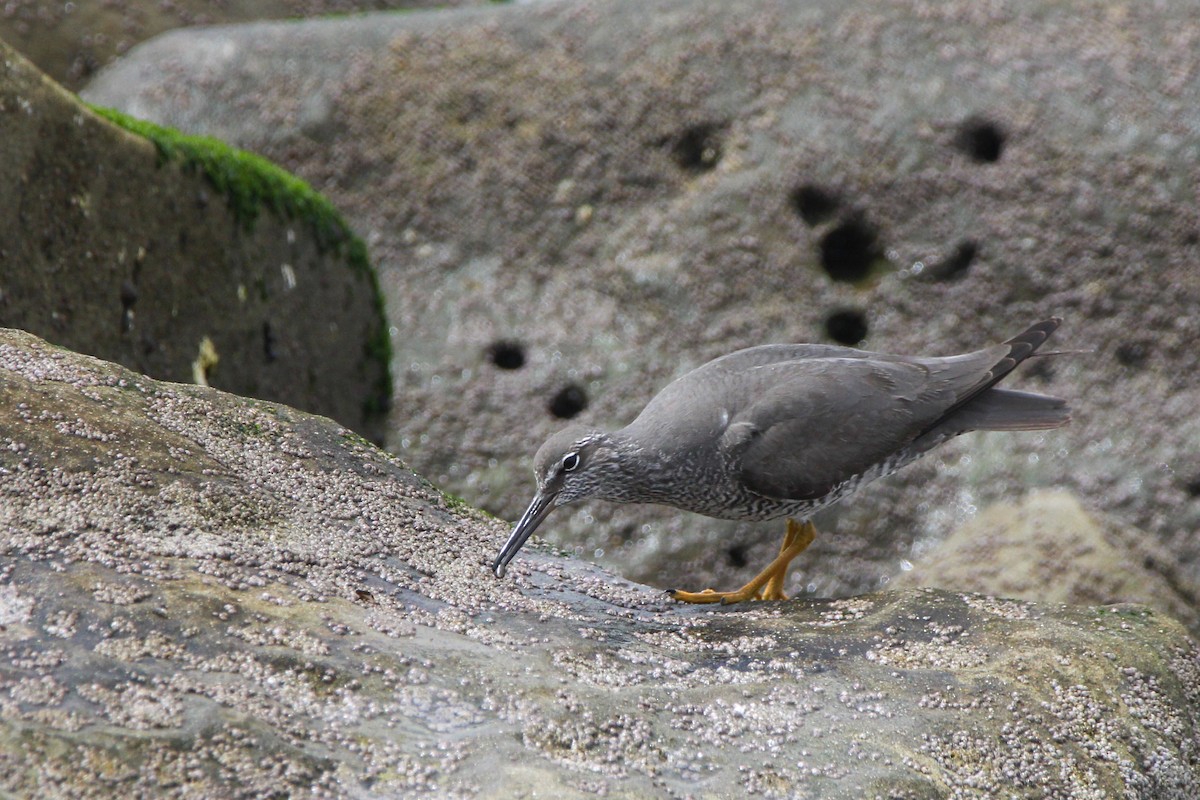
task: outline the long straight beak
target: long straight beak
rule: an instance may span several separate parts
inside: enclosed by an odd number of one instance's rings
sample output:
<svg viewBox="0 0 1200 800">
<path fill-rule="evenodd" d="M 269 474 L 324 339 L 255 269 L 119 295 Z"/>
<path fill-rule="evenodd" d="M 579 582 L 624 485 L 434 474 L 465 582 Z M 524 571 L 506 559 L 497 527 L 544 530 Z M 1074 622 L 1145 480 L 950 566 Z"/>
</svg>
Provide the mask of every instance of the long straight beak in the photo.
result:
<svg viewBox="0 0 1200 800">
<path fill-rule="evenodd" d="M 492 570 L 497 578 L 504 577 L 508 565 L 528 539 L 554 507 L 553 502 L 557 493 L 547 493 L 539 491 L 535 496 L 529 506 L 515 526 L 510 536 L 493 563 Z"/>
</svg>

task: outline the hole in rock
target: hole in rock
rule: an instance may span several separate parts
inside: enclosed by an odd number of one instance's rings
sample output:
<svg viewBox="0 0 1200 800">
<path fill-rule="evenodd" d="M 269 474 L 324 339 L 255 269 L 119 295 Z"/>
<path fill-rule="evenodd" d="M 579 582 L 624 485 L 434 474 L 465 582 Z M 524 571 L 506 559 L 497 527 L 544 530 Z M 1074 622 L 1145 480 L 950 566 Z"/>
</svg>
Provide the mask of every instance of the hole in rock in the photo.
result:
<svg viewBox="0 0 1200 800">
<path fill-rule="evenodd" d="M 514 370 L 522 368 L 526 362 L 525 348 L 518 342 L 503 340 L 491 344 L 487 349 L 487 358 L 492 364 L 501 369 L 508 370 Z"/>
<path fill-rule="evenodd" d="M 721 155 L 721 144 L 719 136 L 719 126 L 712 123 L 703 123 L 687 128 L 673 139 L 671 146 L 672 155 L 678 166 L 687 171 L 700 172 L 711 170 L 719 162 Z"/>
<path fill-rule="evenodd" d="M 549 412 L 558 419 L 570 419 L 576 416 L 587 407 L 587 396 L 583 389 L 576 384 L 569 384 L 554 395 L 548 405 Z"/>
<path fill-rule="evenodd" d="M 854 346 L 860 343 L 866 338 L 868 327 L 865 316 L 862 312 L 851 309 L 843 309 L 830 313 L 825 322 L 826 335 L 839 344 L 850 346 Z"/>
<path fill-rule="evenodd" d="M 815 225 L 830 218 L 838 208 L 839 200 L 835 194 L 828 190 L 814 184 L 803 184 L 792 191 L 789 196 L 790 205 L 807 225 Z"/>
<path fill-rule="evenodd" d="M 1148 355 L 1148 349 L 1145 344 L 1138 342 L 1124 342 L 1115 349 L 1115 357 L 1119 364 L 1128 367 L 1139 367 L 1143 365 Z"/>
<path fill-rule="evenodd" d="M 841 223 L 822 237 L 820 244 L 820 257 L 822 266 L 834 281 L 856 283 L 867 277 L 874 262 L 882 257 L 874 229 L 861 218 L 856 216 Z"/>
<path fill-rule="evenodd" d="M 1007 137 L 1004 131 L 996 122 L 980 117 L 970 117 L 961 124 L 956 141 L 957 147 L 975 161 L 983 163 L 994 163 L 1001 157 Z"/>
<path fill-rule="evenodd" d="M 955 280 L 964 276 L 978 254 L 978 246 L 973 240 L 964 240 L 958 244 L 954 251 L 944 260 L 928 270 L 927 276 L 935 280 L 944 281 Z"/>
</svg>

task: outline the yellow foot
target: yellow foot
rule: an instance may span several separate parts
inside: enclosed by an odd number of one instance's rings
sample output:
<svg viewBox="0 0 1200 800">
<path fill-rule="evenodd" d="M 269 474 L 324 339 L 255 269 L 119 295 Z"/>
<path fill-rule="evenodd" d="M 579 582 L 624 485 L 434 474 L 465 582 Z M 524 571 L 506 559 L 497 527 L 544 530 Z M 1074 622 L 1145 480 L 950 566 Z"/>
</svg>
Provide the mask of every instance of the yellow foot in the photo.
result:
<svg viewBox="0 0 1200 800">
<path fill-rule="evenodd" d="M 784 540 L 778 555 L 762 572 L 740 589 L 730 592 L 719 592 L 709 589 L 699 592 L 690 592 L 675 590 L 668 593 L 677 601 L 692 603 L 716 603 L 729 604 L 750 600 L 787 600 L 782 588 L 791 561 L 808 547 L 815 538 L 816 531 L 811 522 L 798 523 L 789 518 Z"/>
</svg>

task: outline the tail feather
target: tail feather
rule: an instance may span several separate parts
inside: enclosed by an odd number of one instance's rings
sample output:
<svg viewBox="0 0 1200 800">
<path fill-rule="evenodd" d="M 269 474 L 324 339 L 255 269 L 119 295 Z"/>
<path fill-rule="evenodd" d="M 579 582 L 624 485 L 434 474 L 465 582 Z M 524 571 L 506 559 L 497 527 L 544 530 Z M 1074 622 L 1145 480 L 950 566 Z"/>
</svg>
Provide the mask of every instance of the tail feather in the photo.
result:
<svg viewBox="0 0 1200 800">
<path fill-rule="evenodd" d="M 1053 317 L 1033 325 L 1025 331 L 1003 343 L 1009 347 L 1009 353 L 992 367 L 990 379 L 981 389 L 980 393 L 999 382 L 1042 345 L 1061 324 L 1061 318 Z"/>
<path fill-rule="evenodd" d="M 974 430 L 1018 431 L 1051 429 L 1063 426 L 1071 420 L 1070 410 L 1064 400 L 1046 395 L 1014 390 L 992 388 L 976 396 L 945 421 L 948 427 L 954 427 L 956 434 Z"/>
<path fill-rule="evenodd" d="M 1014 390 L 996 388 L 996 384 L 1036 351 L 1057 328 L 1062 320 L 1058 318 L 1051 318 L 1034 325 L 1021 334 L 997 346 L 965 355 L 967 359 L 995 352 L 998 358 L 976 383 L 965 390 L 960 400 L 910 444 L 909 451 L 914 457 L 931 449 L 947 439 L 974 430 L 1019 431 L 1054 429 L 1070 422 L 1070 411 L 1065 401 L 1049 396 Z"/>
</svg>

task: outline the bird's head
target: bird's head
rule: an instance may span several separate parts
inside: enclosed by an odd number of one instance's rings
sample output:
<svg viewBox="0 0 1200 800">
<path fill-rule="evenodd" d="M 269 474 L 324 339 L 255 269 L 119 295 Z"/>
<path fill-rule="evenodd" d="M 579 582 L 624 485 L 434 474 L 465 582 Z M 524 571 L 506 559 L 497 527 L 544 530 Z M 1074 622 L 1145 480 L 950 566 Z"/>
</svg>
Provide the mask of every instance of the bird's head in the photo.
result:
<svg viewBox="0 0 1200 800">
<path fill-rule="evenodd" d="M 601 484 L 604 465 L 611 455 L 611 448 L 607 446 L 609 437 L 601 432 L 584 428 L 575 427 L 562 430 L 550 437 L 539 449 L 534 458 L 534 471 L 539 493 L 552 496 L 554 507 L 591 497 L 597 493 Z"/>
<path fill-rule="evenodd" d="M 605 466 L 612 464 L 615 455 L 608 435 L 599 431 L 577 427 L 563 430 L 550 437 L 537 452 L 534 459 L 534 470 L 538 488 L 536 494 L 494 562 L 492 568 L 497 577 L 503 577 L 506 567 L 533 532 L 555 507 L 597 495 L 604 485 Z"/>
</svg>

